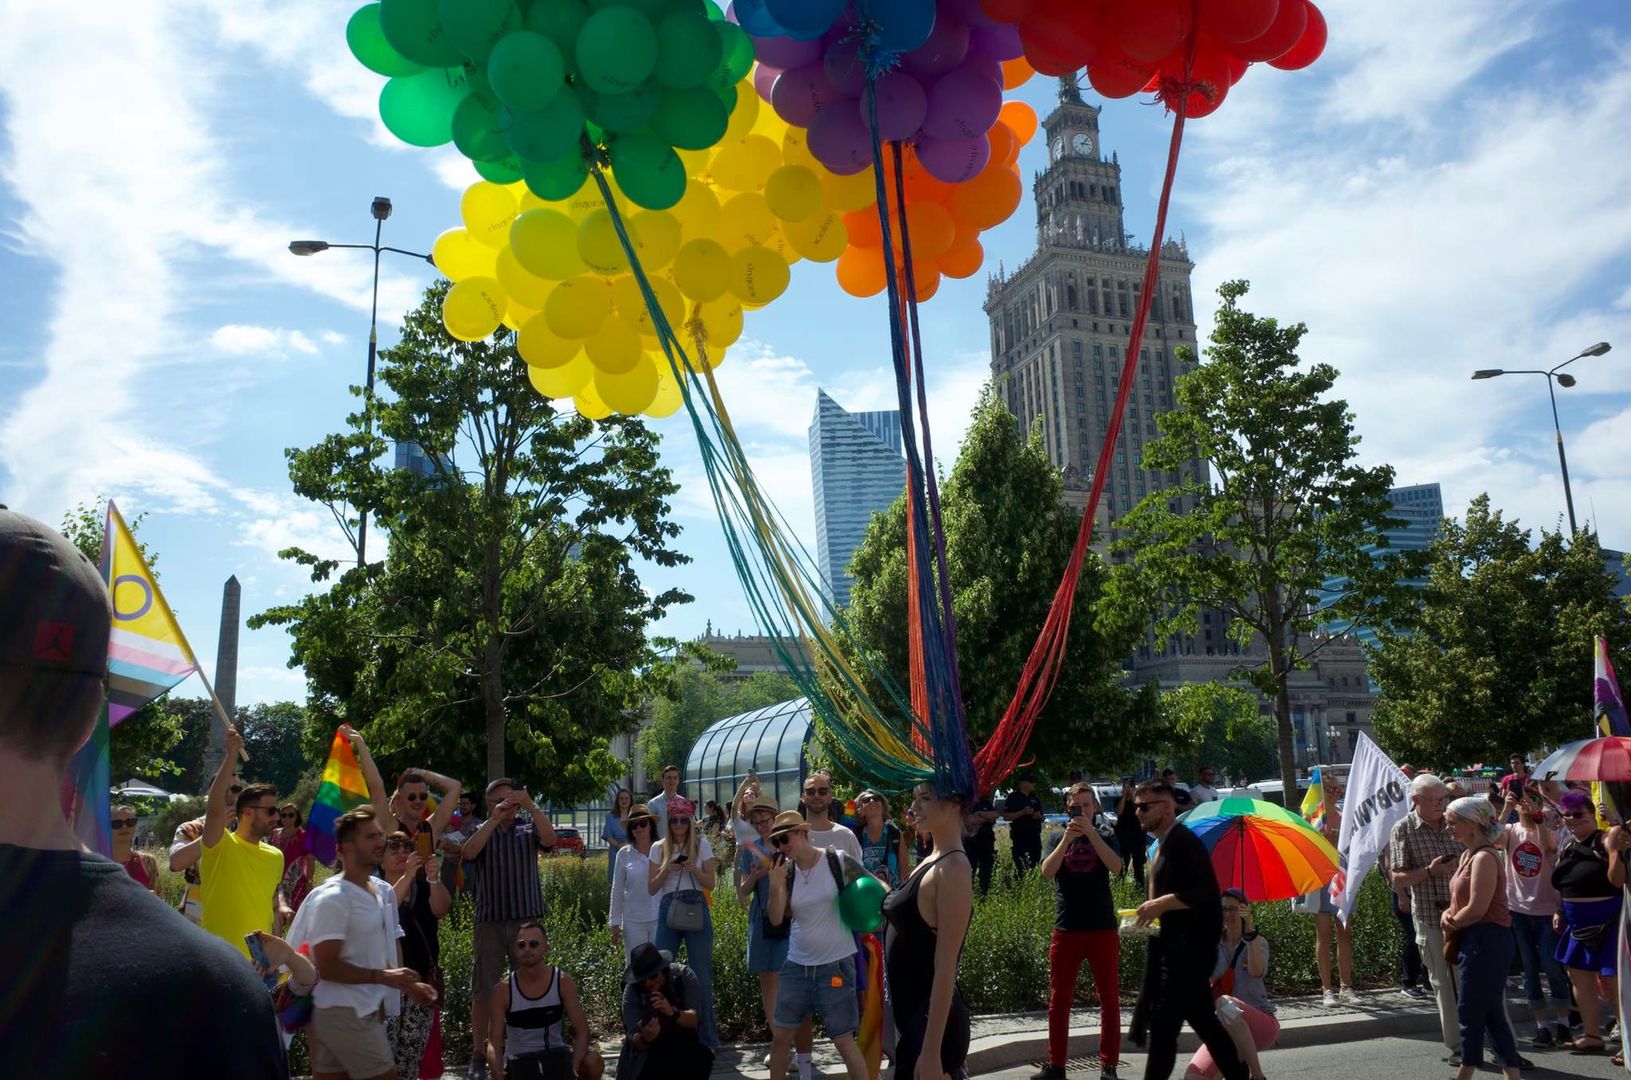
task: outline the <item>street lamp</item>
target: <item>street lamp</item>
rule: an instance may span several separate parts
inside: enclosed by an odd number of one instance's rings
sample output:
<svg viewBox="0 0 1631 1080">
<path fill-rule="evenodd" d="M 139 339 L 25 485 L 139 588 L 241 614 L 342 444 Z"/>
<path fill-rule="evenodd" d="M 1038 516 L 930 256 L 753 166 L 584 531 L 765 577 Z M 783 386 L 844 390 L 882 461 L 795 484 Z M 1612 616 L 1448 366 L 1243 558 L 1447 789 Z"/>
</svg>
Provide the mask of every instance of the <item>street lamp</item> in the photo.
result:
<svg viewBox="0 0 1631 1080">
<path fill-rule="evenodd" d="M 373 284 L 366 370 L 365 417 L 366 430 L 371 434 L 371 416 L 366 407 L 372 396 L 375 379 L 377 348 L 377 311 L 380 257 L 382 251 L 388 251 L 403 255 L 435 265 L 432 256 L 380 244 L 383 223 L 393 211 L 389 198 L 376 196 L 371 203 L 371 214 L 376 222 L 376 234 L 372 245 L 331 243 L 319 240 L 297 240 L 289 243 L 288 250 L 296 256 L 310 256 L 333 248 L 371 250 L 374 254 Z M 356 546 L 359 568 L 365 564 L 367 512 L 364 508 L 360 511 Z"/>
<path fill-rule="evenodd" d="M 1531 370 L 1479 369 L 1470 376 L 1475 381 L 1493 378 L 1508 374 L 1538 374 L 1546 377 L 1554 420 L 1554 429 L 1563 482 L 1568 518 L 1572 537 L 1578 532 L 1563 441 L 1557 411 L 1553 381 L 1565 388 L 1571 388 L 1578 382 L 1572 375 L 1561 373 L 1561 369 L 1583 357 L 1604 355 L 1612 349 L 1607 341 L 1596 343 L 1580 353 L 1549 370 Z"/>
</svg>

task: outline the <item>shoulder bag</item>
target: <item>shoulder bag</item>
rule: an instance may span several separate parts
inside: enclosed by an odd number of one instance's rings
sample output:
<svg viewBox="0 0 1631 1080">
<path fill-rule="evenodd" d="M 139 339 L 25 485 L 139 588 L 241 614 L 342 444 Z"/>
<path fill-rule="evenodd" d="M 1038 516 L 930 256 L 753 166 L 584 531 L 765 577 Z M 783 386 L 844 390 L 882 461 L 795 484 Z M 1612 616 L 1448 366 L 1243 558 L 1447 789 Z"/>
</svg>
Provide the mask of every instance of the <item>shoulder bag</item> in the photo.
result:
<svg viewBox="0 0 1631 1080">
<path fill-rule="evenodd" d="M 706 899 L 702 891 L 694 888 L 676 890 L 672 895 L 666 918 L 667 929 L 682 933 L 701 931 L 706 926 L 708 915 Z M 690 873 L 682 869 L 682 873 Z"/>
</svg>

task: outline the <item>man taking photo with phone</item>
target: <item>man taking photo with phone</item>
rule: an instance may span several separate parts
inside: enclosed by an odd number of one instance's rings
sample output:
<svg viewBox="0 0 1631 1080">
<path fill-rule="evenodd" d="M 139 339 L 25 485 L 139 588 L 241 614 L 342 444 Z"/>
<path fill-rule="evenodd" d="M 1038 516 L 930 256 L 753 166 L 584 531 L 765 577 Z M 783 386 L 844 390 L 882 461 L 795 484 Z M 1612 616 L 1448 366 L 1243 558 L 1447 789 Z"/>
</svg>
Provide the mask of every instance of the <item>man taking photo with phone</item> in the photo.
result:
<svg viewBox="0 0 1631 1080">
<path fill-rule="evenodd" d="M 1459 1067 L 1460 1033 L 1456 1002 L 1455 970 L 1445 960 L 1441 917 L 1450 904 L 1450 880 L 1463 847 L 1450 836 L 1444 814 L 1448 795 L 1445 783 L 1432 773 L 1418 773 L 1411 782 L 1413 811 L 1395 825 L 1390 837 L 1388 861 L 1394 886 L 1408 889 L 1417 943 L 1436 995 L 1442 1037 L 1453 1063 Z"/>
</svg>

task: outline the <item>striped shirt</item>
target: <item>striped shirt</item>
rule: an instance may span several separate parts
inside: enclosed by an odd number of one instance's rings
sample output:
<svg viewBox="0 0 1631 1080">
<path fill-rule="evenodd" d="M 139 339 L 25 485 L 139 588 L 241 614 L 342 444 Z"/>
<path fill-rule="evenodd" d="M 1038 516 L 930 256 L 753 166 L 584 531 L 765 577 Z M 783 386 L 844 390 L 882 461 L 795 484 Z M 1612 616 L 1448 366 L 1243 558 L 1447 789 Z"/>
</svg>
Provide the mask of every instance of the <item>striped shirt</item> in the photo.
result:
<svg viewBox="0 0 1631 1080">
<path fill-rule="evenodd" d="M 535 829 L 530 821 L 519 821 L 510 828 L 495 827 L 481 851 L 470 864 L 475 898 L 475 917 L 478 922 L 503 921 L 543 917 L 544 907 L 538 864 L 540 849 Z"/>
</svg>

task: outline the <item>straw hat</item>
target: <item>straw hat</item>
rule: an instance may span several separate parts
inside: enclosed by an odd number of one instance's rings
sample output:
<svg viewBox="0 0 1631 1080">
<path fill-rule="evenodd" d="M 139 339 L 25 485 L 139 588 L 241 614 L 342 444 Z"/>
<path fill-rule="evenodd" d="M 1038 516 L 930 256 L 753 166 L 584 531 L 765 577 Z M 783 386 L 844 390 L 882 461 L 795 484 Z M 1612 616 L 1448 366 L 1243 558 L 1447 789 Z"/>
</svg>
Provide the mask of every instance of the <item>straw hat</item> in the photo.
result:
<svg viewBox="0 0 1631 1080">
<path fill-rule="evenodd" d="M 774 816 L 780 813 L 778 805 L 775 800 L 761 795 L 752 802 L 748 809 L 749 816 L 760 811 L 767 811 Z"/>
<path fill-rule="evenodd" d="M 631 829 L 638 822 L 646 822 L 655 826 L 657 822 L 656 816 L 645 805 L 636 805 L 627 815 L 625 819 L 625 829 Z"/>
<path fill-rule="evenodd" d="M 773 839 L 788 835 L 793 832 L 802 830 L 808 832 L 809 825 L 802 815 L 796 810 L 789 810 L 778 814 L 772 826 L 769 838 Z"/>
</svg>

